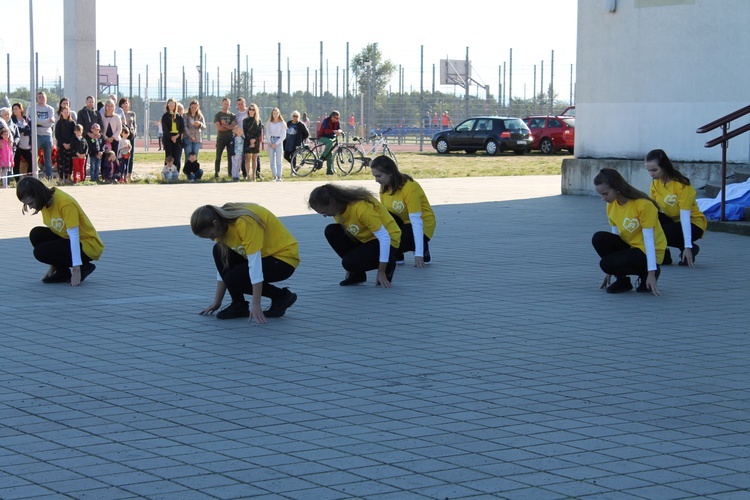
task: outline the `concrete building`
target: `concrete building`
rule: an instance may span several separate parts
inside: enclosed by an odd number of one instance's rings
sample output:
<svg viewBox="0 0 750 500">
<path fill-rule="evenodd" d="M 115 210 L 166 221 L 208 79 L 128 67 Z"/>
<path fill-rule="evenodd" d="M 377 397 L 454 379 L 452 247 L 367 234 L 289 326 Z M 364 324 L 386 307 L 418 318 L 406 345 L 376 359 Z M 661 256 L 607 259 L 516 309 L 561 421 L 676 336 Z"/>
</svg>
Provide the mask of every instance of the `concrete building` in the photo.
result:
<svg viewBox="0 0 750 500">
<path fill-rule="evenodd" d="M 579 0 L 578 16 L 575 160 L 565 160 L 563 167 L 562 192 L 568 194 L 592 194 L 591 178 L 604 166 L 616 168 L 636 187 L 645 188 L 649 182 L 642 160 L 648 151 L 655 148 L 664 149 L 696 186 L 702 186 L 710 178 L 718 178 L 721 147 L 705 148 L 703 144 L 721 134 L 719 130 L 702 135 L 695 133 L 699 127 L 750 104 L 750 3 L 746 0 Z M 750 159 L 750 133 L 730 141 L 727 158 L 732 165 L 747 164 Z M 732 128 L 749 123 L 746 115 Z"/>
</svg>

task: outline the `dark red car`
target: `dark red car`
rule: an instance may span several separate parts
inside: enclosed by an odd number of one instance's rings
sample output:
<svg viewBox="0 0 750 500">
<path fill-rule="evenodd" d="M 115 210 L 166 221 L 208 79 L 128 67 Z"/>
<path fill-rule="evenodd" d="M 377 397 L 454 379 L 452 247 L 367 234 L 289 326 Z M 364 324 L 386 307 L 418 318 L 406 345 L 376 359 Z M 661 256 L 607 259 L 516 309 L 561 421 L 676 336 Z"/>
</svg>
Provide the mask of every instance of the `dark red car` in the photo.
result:
<svg viewBox="0 0 750 500">
<path fill-rule="evenodd" d="M 524 119 L 531 132 L 533 139 L 530 149 L 535 150 L 539 150 L 545 154 L 551 154 L 557 151 L 566 150 L 573 154 L 574 150 L 575 128 L 575 117 L 569 116 L 531 116 Z"/>
</svg>

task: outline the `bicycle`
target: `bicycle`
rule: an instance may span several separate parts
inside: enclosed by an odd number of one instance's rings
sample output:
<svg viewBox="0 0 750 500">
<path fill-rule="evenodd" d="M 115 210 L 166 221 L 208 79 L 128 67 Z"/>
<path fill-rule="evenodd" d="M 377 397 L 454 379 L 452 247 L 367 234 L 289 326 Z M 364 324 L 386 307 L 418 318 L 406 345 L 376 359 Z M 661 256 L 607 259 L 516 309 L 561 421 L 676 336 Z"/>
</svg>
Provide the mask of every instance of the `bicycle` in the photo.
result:
<svg viewBox="0 0 750 500">
<path fill-rule="evenodd" d="M 305 177 L 309 175 L 313 172 L 322 168 L 326 160 L 320 158 L 318 151 L 325 150 L 325 144 L 316 139 L 313 139 L 313 145 L 304 144 L 298 147 L 293 153 L 291 159 L 291 169 L 294 175 L 301 177 Z M 333 138 L 333 145 L 328 155 L 333 155 L 334 162 L 338 171 L 340 176 L 345 176 L 350 173 L 354 165 L 354 157 L 352 151 L 339 141 L 338 136 Z"/>
<path fill-rule="evenodd" d="M 369 167 L 373 159 L 377 156 L 384 155 L 390 157 L 398 166 L 398 162 L 394 154 L 390 149 L 385 136 L 392 128 L 389 128 L 381 134 L 374 134 L 367 140 L 375 140 L 374 144 L 365 151 L 363 150 L 362 138 L 354 137 L 351 139 L 356 143 L 350 143 L 346 145 L 352 152 L 356 162 L 359 162 L 359 168 L 351 173 L 358 173 L 365 167 Z"/>
</svg>

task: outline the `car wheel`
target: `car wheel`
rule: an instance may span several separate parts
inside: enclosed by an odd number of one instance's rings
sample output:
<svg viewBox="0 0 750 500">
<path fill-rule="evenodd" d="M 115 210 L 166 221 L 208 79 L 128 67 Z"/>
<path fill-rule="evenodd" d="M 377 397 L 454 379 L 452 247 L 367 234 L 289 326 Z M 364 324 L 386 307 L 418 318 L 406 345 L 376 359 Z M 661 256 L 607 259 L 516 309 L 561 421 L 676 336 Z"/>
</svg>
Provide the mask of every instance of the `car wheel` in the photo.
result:
<svg viewBox="0 0 750 500">
<path fill-rule="evenodd" d="M 437 140 L 435 148 L 439 154 L 445 154 L 449 152 L 450 150 L 448 143 L 444 138 L 441 138 Z"/>
<path fill-rule="evenodd" d="M 488 155 L 496 155 L 499 151 L 499 146 L 497 142 L 493 140 L 489 140 L 486 144 L 485 146 L 485 150 Z"/>
<path fill-rule="evenodd" d="M 552 142 L 549 138 L 545 138 L 540 141 L 540 149 L 543 154 L 550 154 L 554 153 L 554 146 Z"/>
</svg>

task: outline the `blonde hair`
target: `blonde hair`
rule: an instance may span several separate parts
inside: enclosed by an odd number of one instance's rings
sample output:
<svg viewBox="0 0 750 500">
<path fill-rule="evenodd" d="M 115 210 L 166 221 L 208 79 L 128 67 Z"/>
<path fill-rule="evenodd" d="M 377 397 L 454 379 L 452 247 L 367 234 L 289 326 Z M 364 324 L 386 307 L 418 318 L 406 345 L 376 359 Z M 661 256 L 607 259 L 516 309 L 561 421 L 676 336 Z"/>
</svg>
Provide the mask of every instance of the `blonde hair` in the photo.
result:
<svg viewBox="0 0 750 500">
<path fill-rule="evenodd" d="M 217 227 L 221 230 L 222 237 L 218 239 L 217 244 L 220 252 L 221 260 L 224 265 L 225 270 L 228 266 L 229 249 L 223 239 L 231 223 L 243 217 L 248 217 L 257 223 L 261 228 L 265 229 L 265 225 L 258 215 L 248 209 L 248 205 L 254 205 L 256 204 L 229 202 L 220 207 L 212 205 L 205 205 L 197 208 L 191 216 L 190 223 L 191 229 L 194 235 L 202 237 L 212 228 Z"/>
<path fill-rule="evenodd" d="M 275 107 L 271 110 L 271 112 L 269 116 L 268 123 L 272 123 L 274 122 L 273 117 L 273 112 L 276 111 L 278 112 L 278 121 L 283 122 L 284 122 L 283 116 L 281 114 L 279 108 Z"/>
</svg>

